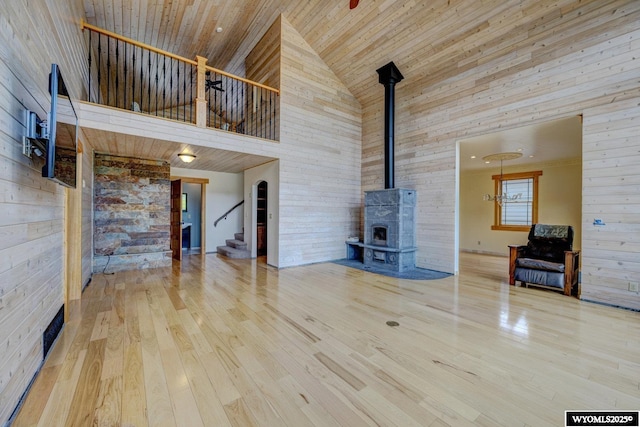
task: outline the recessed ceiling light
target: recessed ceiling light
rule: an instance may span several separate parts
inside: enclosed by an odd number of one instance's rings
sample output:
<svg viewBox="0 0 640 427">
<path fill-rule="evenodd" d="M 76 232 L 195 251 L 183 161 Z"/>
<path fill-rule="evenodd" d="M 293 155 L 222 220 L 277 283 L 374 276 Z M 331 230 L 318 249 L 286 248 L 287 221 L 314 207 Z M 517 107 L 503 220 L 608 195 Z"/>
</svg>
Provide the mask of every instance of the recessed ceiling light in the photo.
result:
<svg viewBox="0 0 640 427">
<path fill-rule="evenodd" d="M 489 164 L 491 162 L 489 161 L 485 161 L 485 164 Z"/>
<path fill-rule="evenodd" d="M 533 158 L 535 156 L 533 155 L 529 155 L 529 158 Z"/>
<path fill-rule="evenodd" d="M 221 27 L 217 27 L 216 30 L 217 33 L 221 33 L 223 30 L 223 28 Z"/>
<path fill-rule="evenodd" d="M 523 148 L 518 148 L 517 150 L 518 152 L 522 152 L 523 150 Z"/>
<path fill-rule="evenodd" d="M 474 159 L 477 157 L 474 155 L 473 155 L 469 158 Z"/>
</svg>

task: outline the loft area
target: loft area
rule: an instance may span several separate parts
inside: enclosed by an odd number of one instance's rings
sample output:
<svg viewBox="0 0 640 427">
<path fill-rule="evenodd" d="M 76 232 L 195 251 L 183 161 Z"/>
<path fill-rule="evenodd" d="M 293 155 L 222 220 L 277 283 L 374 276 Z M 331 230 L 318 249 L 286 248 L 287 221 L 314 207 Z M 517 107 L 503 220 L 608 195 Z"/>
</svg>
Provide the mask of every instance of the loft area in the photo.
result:
<svg viewBox="0 0 640 427">
<path fill-rule="evenodd" d="M 88 88 L 88 101 L 103 105 L 212 128 L 272 140 L 278 140 L 278 89 L 240 77 L 206 65 L 207 59 L 197 55 L 195 60 L 185 58 L 98 28 L 83 22 L 83 28 L 88 48 L 87 67 L 89 71 Z"/>
</svg>

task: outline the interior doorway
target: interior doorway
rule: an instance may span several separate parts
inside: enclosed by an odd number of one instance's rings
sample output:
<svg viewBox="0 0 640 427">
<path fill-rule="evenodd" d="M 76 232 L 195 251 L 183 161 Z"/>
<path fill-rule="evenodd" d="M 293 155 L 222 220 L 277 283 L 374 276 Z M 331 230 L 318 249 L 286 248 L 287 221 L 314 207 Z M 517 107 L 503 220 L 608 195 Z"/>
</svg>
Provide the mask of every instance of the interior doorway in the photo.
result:
<svg viewBox="0 0 640 427">
<path fill-rule="evenodd" d="M 267 209 L 268 185 L 266 181 L 261 181 L 257 186 L 256 209 L 256 250 L 257 256 L 262 256 L 267 254 Z"/>
<path fill-rule="evenodd" d="M 173 259 L 180 261 L 182 258 L 182 241 L 181 226 L 182 222 L 181 211 L 181 205 L 182 183 L 180 179 L 171 180 L 171 193 L 170 200 L 171 198 L 170 213 L 170 242 Z"/>
<path fill-rule="evenodd" d="M 174 259 L 181 260 L 183 253 L 185 242 L 189 246 L 193 246 L 191 240 L 195 237 L 199 244 L 199 254 L 206 254 L 206 186 L 209 182 L 209 179 L 203 178 L 181 177 L 172 176 L 171 179 L 171 247 Z M 189 197 L 185 190 L 185 185 L 194 184 L 199 186 L 199 206 L 189 208 Z M 185 254 L 191 253 L 187 247 Z M 194 209 L 197 209 L 197 216 Z M 196 220 L 196 226 L 193 225 Z"/>
<path fill-rule="evenodd" d="M 202 207 L 201 195 L 202 193 L 202 184 L 196 183 L 183 183 L 182 188 L 182 199 L 181 203 L 182 215 L 182 249 L 184 255 L 200 254 L 202 241 L 201 229 L 202 217 L 201 219 Z"/>
<path fill-rule="evenodd" d="M 516 174 L 540 171 L 537 196 L 538 212 L 538 223 L 571 225 L 574 230 L 574 249 L 579 249 L 581 245 L 582 209 L 582 116 L 573 116 L 554 120 L 542 122 L 460 140 L 457 145 L 456 218 L 456 249 L 455 272 L 459 271 L 460 252 L 504 257 L 508 257 L 508 245 L 527 243 L 528 231 L 507 231 L 496 226 L 496 212 L 502 212 L 495 207 L 499 202 L 493 197 L 497 192 L 495 185 L 495 177 L 502 176 L 502 172 Z M 520 154 L 502 165 L 500 161 L 494 161 L 492 155 L 501 154 Z"/>
</svg>

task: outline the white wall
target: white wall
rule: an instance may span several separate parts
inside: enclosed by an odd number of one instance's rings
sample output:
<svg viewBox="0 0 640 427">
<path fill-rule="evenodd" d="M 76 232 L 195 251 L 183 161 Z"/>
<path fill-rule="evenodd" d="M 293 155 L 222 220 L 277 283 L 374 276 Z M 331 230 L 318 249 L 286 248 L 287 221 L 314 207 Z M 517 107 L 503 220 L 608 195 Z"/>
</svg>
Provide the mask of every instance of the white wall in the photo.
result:
<svg viewBox="0 0 640 427">
<path fill-rule="evenodd" d="M 494 182 L 491 176 L 499 173 L 499 169 L 489 169 L 481 171 L 473 171 L 461 174 L 460 185 L 460 250 L 508 256 L 508 244 L 526 244 L 528 232 L 522 232 L 498 230 L 490 230 L 493 224 L 494 204 L 483 200 L 483 194 L 494 194 Z M 538 170 L 542 170 L 543 174 L 539 178 L 539 197 L 538 222 L 549 224 L 568 224 L 574 227 L 574 249 L 579 249 L 581 240 L 581 161 L 577 159 L 570 162 L 550 164 L 531 164 L 518 167 L 504 168 L 504 173 L 511 173 Z"/>
<path fill-rule="evenodd" d="M 278 267 L 279 265 L 279 161 L 275 161 L 246 170 L 244 174 L 244 184 L 245 214 L 244 218 L 245 240 L 248 243 L 253 257 L 257 256 L 255 231 L 256 227 L 256 212 L 255 208 L 256 198 L 256 187 L 262 181 L 267 182 L 267 264 Z"/>
<path fill-rule="evenodd" d="M 199 178 L 208 178 L 210 183 L 206 185 L 206 249 L 207 253 L 215 252 L 217 246 L 225 246 L 225 239 L 234 239 L 234 233 L 241 232 L 243 227 L 243 216 L 245 205 L 242 205 L 236 209 L 214 227 L 214 222 L 229 209 L 243 199 L 243 173 L 236 174 L 179 168 L 171 167 L 171 176 Z"/>
</svg>

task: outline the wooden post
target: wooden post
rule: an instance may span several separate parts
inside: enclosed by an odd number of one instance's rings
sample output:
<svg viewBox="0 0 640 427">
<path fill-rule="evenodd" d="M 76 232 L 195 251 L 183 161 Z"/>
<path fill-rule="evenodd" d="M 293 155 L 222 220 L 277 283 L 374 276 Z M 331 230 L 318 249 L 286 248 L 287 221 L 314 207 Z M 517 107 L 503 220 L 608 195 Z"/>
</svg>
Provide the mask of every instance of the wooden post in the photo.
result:
<svg viewBox="0 0 640 427">
<path fill-rule="evenodd" d="M 522 253 L 524 249 L 524 245 L 508 245 L 509 249 L 509 284 L 515 287 L 515 278 L 516 260 Z"/>
<path fill-rule="evenodd" d="M 573 286 L 578 284 L 579 264 L 579 257 L 580 251 L 565 251 L 565 272 L 564 295 L 571 295 L 573 290 Z M 576 286 L 576 297 L 580 298 L 579 297 L 579 286 Z"/>
<path fill-rule="evenodd" d="M 205 90 L 205 84 L 206 74 L 205 76 L 207 58 L 196 56 L 197 65 L 196 96 L 195 102 L 196 120 L 196 126 L 204 128 L 207 126 L 207 104 Z"/>
</svg>

